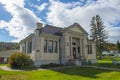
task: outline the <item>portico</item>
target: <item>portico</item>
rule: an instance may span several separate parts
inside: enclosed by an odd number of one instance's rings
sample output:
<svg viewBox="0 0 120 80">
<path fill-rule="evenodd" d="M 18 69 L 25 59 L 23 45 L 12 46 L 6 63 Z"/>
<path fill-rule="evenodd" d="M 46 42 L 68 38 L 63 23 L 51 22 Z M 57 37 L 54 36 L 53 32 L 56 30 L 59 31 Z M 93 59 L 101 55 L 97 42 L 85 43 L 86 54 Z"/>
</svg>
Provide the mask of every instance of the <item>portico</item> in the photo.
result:
<svg viewBox="0 0 120 80">
<path fill-rule="evenodd" d="M 83 52 L 82 49 L 83 51 L 82 39 L 74 37 L 70 37 L 70 55 L 72 58 L 73 59 L 81 59 L 81 58 L 83 54 L 81 53 Z"/>
</svg>

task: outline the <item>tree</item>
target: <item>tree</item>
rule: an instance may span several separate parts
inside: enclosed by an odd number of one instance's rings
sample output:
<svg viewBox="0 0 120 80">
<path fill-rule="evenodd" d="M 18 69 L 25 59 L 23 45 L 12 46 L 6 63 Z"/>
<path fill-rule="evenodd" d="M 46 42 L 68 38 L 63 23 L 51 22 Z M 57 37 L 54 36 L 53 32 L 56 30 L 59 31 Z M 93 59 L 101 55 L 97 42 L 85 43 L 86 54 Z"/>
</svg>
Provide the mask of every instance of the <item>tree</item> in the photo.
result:
<svg viewBox="0 0 120 80">
<path fill-rule="evenodd" d="M 116 44 L 118 52 L 119 50 L 120 52 L 120 44 L 119 39 Z"/>
<path fill-rule="evenodd" d="M 90 23 L 91 29 L 90 28 L 91 32 L 91 36 L 92 40 L 94 40 L 96 44 L 96 48 L 97 54 L 99 57 L 99 59 L 102 59 L 102 52 L 106 49 L 105 45 L 106 47 L 107 37 L 107 30 L 106 32 L 105 27 L 99 15 L 94 16 L 96 17 L 92 17 L 91 24 Z"/>
<path fill-rule="evenodd" d="M 117 48 L 116 44 L 112 43 L 107 43 L 106 46 L 107 50 L 109 51 L 113 50 L 117 50 Z"/>
</svg>

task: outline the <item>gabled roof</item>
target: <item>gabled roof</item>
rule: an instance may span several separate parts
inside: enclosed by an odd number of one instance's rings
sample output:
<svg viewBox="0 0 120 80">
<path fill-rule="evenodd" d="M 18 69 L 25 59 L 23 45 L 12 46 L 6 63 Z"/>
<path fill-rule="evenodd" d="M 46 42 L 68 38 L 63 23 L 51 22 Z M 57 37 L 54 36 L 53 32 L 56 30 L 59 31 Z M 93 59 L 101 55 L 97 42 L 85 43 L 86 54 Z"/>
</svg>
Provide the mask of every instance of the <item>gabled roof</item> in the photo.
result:
<svg viewBox="0 0 120 80">
<path fill-rule="evenodd" d="M 71 25 L 70 26 L 64 29 L 64 31 L 69 30 L 67 29 L 71 28 L 75 26 L 78 26 L 81 30 L 87 34 L 89 34 L 81 27 L 82 26 L 77 23 L 75 23 Z"/>
<path fill-rule="evenodd" d="M 20 43 L 25 41 L 26 39 L 31 38 L 34 36 L 34 33 L 32 33 L 19 42 Z"/>
<path fill-rule="evenodd" d="M 87 34 L 88 34 L 78 23 L 74 23 L 74 24 L 66 28 L 62 28 L 54 26 L 48 25 L 46 25 L 40 29 L 40 32 L 47 33 L 59 36 L 62 36 L 62 33 L 68 29 L 72 27 L 77 26 L 84 32 Z M 19 42 L 25 41 L 24 40 L 26 39 L 34 36 L 33 32 L 32 34 L 31 34 Z"/>
<path fill-rule="evenodd" d="M 42 29 L 41 31 L 43 32 L 52 34 L 60 36 L 62 35 L 62 32 L 63 28 L 61 28 L 54 26 L 49 25 L 45 25 Z"/>
<path fill-rule="evenodd" d="M 66 28 L 62 28 L 54 26 L 49 25 L 45 25 L 42 29 L 41 31 L 47 33 L 48 33 L 56 35 L 61 36 L 63 31 L 65 31 L 72 27 L 77 26 L 84 32 L 87 34 L 88 34 L 78 23 L 74 23 L 74 24 Z"/>
</svg>

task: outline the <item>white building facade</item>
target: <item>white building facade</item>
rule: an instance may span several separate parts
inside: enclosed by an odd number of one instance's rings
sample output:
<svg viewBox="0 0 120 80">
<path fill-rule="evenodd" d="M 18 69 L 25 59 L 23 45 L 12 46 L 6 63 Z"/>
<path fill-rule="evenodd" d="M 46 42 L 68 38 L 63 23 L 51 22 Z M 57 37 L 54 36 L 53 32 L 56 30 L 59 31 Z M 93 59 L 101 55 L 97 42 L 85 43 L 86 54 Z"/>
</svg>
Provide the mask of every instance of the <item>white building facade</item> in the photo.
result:
<svg viewBox="0 0 120 80">
<path fill-rule="evenodd" d="M 69 26 L 66 28 L 61 28 L 49 25 L 42 26 L 42 23 L 37 23 L 37 29 L 35 30 L 33 34 L 31 34 L 20 42 L 20 51 L 30 55 L 31 57 L 35 62 L 35 66 L 39 66 L 43 64 L 56 63 L 60 64 L 64 64 L 64 65 L 70 62 L 71 61 L 76 64 L 76 62 L 81 64 L 81 63 L 85 61 L 88 62 L 95 63 L 97 62 L 96 55 L 96 51 L 95 42 L 88 40 L 88 33 L 77 23 L 72 24 L 74 25 Z"/>
</svg>

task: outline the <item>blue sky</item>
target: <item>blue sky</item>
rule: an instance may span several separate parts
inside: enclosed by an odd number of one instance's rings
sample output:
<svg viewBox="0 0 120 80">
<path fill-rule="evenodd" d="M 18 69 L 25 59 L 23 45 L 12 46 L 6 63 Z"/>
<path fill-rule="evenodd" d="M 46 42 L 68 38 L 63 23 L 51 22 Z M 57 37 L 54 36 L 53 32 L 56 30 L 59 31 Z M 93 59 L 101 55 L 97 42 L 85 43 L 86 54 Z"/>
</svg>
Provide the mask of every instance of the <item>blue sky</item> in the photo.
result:
<svg viewBox="0 0 120 80">
<path fill-rule="evenodd" d="M 120 40 L 120 33 L 119 35 L 120 29 L 120 0 L 9 0 L 11 1 L 5 0 L 0 0 L 0 41 L 9 42 L 18 42 L 25 37 L 31 33 L 33 33 L 35 28 L 36 28 L 36 22 L 40 22 L 44 24 L 49 24 L 60 27 L 66 27 L 73 24 L 75 22 L 79 23 L 89 34 L 90 32 L 90 26 L 89 28 L 91 18 L 96 15 L 99 14 L 102 19 L 106 28 L 106 29 L 109 33 L 109 36 L 108 41 L 111 42 L 115 42 L 118 40 Z"/>
</svg>

